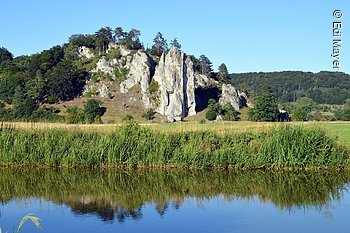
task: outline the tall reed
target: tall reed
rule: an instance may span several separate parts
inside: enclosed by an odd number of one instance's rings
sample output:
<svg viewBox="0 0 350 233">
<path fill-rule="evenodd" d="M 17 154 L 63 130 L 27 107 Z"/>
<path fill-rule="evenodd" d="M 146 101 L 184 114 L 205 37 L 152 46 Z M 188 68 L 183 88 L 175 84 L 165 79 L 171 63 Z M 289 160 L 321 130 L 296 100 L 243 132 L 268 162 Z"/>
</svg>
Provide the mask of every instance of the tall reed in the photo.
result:
<svg viewBox="0 0 350 233">
<path fill-rule="evenodd" d="M 99 133 L 58 129 L 44 130 L 33 130 L 29 131 L 10 128 L 2 128 L 0 134 L 0 165 L 46 166 L 61 166 L 65 167 L 84 166 L 92 167 L 107 166 L 160 166 L 193 167 L 198 168 L 211 167 L 249 169 L 263 168 L 268 169 L 295 168 L 344 168 L 349 167 L 349 150 L 337 143 L 335 139 L 330 137 L 322 130 L 318 128 L 309 128 L 298 126 L 282 125 L 269 130 L 258 132 L 229 132 L 222 134 L 218 134 L 212 131 L 194 132 L 182 132 L 170 133 L 153 131 L 135 124 L 118 127 L 114 132 Z"/>
</svg>

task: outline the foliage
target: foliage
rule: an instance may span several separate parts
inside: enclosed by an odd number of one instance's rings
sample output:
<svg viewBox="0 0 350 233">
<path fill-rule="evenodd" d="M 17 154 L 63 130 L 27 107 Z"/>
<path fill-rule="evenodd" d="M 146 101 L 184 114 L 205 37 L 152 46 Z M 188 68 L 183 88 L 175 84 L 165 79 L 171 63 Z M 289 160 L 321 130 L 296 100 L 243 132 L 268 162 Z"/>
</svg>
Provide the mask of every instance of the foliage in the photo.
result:
<svg viewBox="0 0 350 233">
<path fill-rule="evenodd" d="M 121 83 L 122 82 L 125 80 L 126 80 L 127 76 L 129 72 L 129 70 L 125 68 L 119 68 L 121 69 L 116 69 L 114 73 L 116 78 L 117 82 Z"/>
<path fill-rule="evenodd" d="M 342 120 L 349 121 L 350 121 L 350 99 L 347 99 L 345 102 L 343 107 Z"/>
<path fill-rule="evenodd" d="M 155 117 L 155 113 L 156 113 L 152 108 L 150 109 L 149 109 L 144 113 L 142 115 L 143 118 L 147 120 L 153 120 Z"/>
<path fill-rule="evenodd" d="M 342 72 L 332 72 L 324 71 L 317 73 L 294 71 L 285 71 L 281 72 L 274 72 L 266 73 L 262 72 L 256 73 L 252 73 L 230 74 L 230 81 L 234 86 L 239 87 L 246 85 L 249 90 L 256 92 L 259 96 L 263 91 L 261 87 L 265 85 L 269 85 L 277 99 L 281 103 L 293 102 L 302 97 L 308 97 L 318 104 L 326 103 L 327 104 L 343 104 L 346 99 L 350 98 L 350 75 Z"/>
<path fill-rule="evenodd" d="M 296 121 L 307 121 L 309 118 L 309 114 L 307 110 L 300 107 L 298 107 L 293 111 L 292 115 L 292 119 Z"/>
<path fill-rule="evenodd" d="M 128 114 L 126 115 L 124 115 L 122 119 L 124 121 L 132 121 L 134 119 L 133 116 L 132 116 Z"/>
<path fill-rule="evenodd" d="M 157 81 L 153 79 L 152 80 L 150 83 L 149 87 L 149 91 L 152 95 L 153 94 L 157 93 L 159 89 L 159 85 Z"/>
<path fill-rule="evenodd" d="M 171 40 L 170 44 L 172 48 L 176 48 L 180 50 L 182 46 L 181 45 L 178 41 L 177 38 L 173 38 L 175 39 Z"/>
<path fill-rule="evenodd" d="M 86 46 L 86 47 L 94 49 L 96 46 L 95 40 L 95 36 L 93 35 L 73 34 L 75 35 L 70 36 L 69 39 L 69 43 L 76 47 Z"/>
<path fill-rule="evenodd" d="M 48 95 L 55 99 L 59 101 L 63 101 L 72 99 L 82 93 L 82 90 L 85 84 L 86 73 L 82 70 L 78 70 L 72 63 L 72 62 L 67 60 L 59 63 L 50 71 L 47 77 L 48 81 L 47 80 L 48 86 Z"/>
<path fill-rule="evenodd" d="M 305 97 L 301 97 L 303 98 L 299 98 L 296 102 L 288 103 L 286 106 L 289 112 L 290 111 L 292 114 L 292 118 L 297 121 L 306 121 L 310 118 L 309 116 L 311 112 L 311 111 L 316 110 L 317 106 L 311 98 Z"/>
<path fill-rule="evenodd" d="M 199 61 L 199 69 L 200 73 L 204 75 L 208 75 L 213 71 L 212 68 L 212 63 L 209 59 L 209 58 L 204 55 L 201 55 L 199 58 L 198 63 Z"/>
<path fill-rule="evenodd" d="M 101 101 L 100 101 L 93 99 L 89 99 L 84 105 L 84 112 L 86 121 L 91 124 L 92 123 L 96 122 L 97 123 L 96 121 L 100 121 L 100 119 L 99 117 L 103 114 L 102 109 L 100 105 L 102 104 Z"/>
<path fill-rule="evenodd" d="M 278 112 L 278 105 L 276 100 L 270 88 L 266 86 L 264 93 L 261 95 L 257 97 L 256 104 L 255 108 L 250 109 L 248 113 L 249 117 L 250 120 L 255 121 L 269 121 L 271 122 L 276 120 Z"/>
<path fill-rule="evenodd" d="M 226 103 L 223 108 L 222 110 L 223 114 L 223 119 L 227 121 L 236 121 L 240 120 L 240 116 L 239 118 L 240 113 L 234 109 L 234 108 L 231 103 Z"/>
<path fill-rule="evenodd" d="M 13 55 L 10 51 L 3 47 L 0 47 L 0 63 L 5 62 L 3 61 L 13 60 Z"/>
<path fill-rule="evenodd" d="M 74 124 L 85 123 L 85 119 L 84 115 L 83 110 L 80 109 L 76 106 L 72 106 L 74 107 L 67 107 L 66 112 L 65 118 L 65 122 L 68 124 Z"/>
<path fill-rule="evenodd" d="M 105 53 L 107 51 L 109 43 L 112 42 L 113 37 L 112 33 L 112 29 L 109 27 L 101 27 L 95 34 L 95 44 L 97 48 L 98 48 L 101 53 Z"/>
<path fill-rule="evenodd" d="M 212 121 L 214 121 L 216 118 L 218 114 L 218 105 L 214 99 L 210 99 L 208 102 L 208 106 L 207 110 L 206 115 L 205 114 L 207 120 Z"/>
<path fill-rule="evenodd" d="M 227 67 L 223 62 L 218 68 L 218 79 L 219 81 L 224 83 L 228 83 L 229 73 Z"/>
<path fill-rule="evenodd" d="M 151 49 L 150 52 L 153 55 L 160 57 L 162 54 L 162 53 L 167 51 L 168 49 L 168 45 L 166 39 L 164 39 L 162 34 L 159 31 L 153 40 L 154 44 L 153 44 Z"/>
</svg>

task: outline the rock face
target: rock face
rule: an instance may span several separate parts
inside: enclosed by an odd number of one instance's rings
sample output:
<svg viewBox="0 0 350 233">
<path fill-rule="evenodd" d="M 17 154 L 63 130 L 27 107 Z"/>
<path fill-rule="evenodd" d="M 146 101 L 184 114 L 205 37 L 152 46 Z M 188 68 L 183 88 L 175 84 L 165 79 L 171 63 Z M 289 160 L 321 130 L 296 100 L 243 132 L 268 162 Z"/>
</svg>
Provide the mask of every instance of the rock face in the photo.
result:
<svg viewBox="0 0 350 233">
<path fill-rule="evenodd" d="M 192 61 L 185 53 L 173 47 L 167 54 L 163 54 L 155 71 L 154 80 L 158 83 L 160 95 L 159 98 L 159 104 L 156 110 L 160 114 L 168 116 L 169 119 L 174 119 L 178 121 L 187 116 L 191 116 L 196 114 L 195 107 L 195 95 L 194 91 L 195 87 L 195 78 Z"/>
<path fill-rule="evenodd" d="M 241 93 L 234 87 L 230 84 L 223 84 L 221 89 L 222 91 L 221 96 L 219 100 L 219 102 L 223 107 L 226 103 L 230 103 L 234 108 L 234 109 L 238 111 L 241 108 L 248 105 L 247 101 L 247 97 L 245 93 Z"/>
<path fill-rule="evenodd" d="M 217 99 L 220 87 L 218 82 L 213 79 L 201 74 L 195 73 L 191 59 L 183 52 L 176 48 L 172 48 L 168 53 L 163 53 L 157 65 L 151 56 L 142 50 L 132 51 L 120 45 L 110 44 L 109 49 L 106 56 L 102 56 L 98 61 L 95 68 L 90 71 L 92 79 L 88 81 L 85 87 L 84 94 L 91 96 L 98 96 L 104 98 L 112 98 L 118 95 L 127 93 L 135 86 L 141 87 L 129 94 L 132 96 L 136 94 L 138 103 L 146 109 L 153 108 L 157 112 L 166 117 L 169 122 L 179 121 L 188 116 L 192 116 L 196 114 L 196 97 L 198 102 L 197 110 L 200 111 L 205 108 L 208 100 L 208 96 L 205 92 L 201 92 L 200 89 L 209 90 L 211 98 L 211 89 L 218 89 L 214 94 L 213 98 Z M 245 93 L 241 93 L 229 84 L 223 84 L 221 88 L 221 97 L 219 101 L 221 105 L 229 103 L 237 110 L 246 105 L 251 106 L 247 102 L 247 97 Z M 78 47 L 78 53 L 80 57 L 91 58 L 94 54 L 86 47 Z M 199 108 L 202 104 L 204 108 Z"/>
<path fill-rule="evenodd" d="M 138 51 L 132 58 L 131 62 L 127 62 L 126 66 L 129 71 L 126 78 L 120 85 L 120 93 L 127 93 L 129 89 L 138 84 L 140 85 L 141 89 L 142 98 L 145 108 L 153 108 L 153 105 L 150 100 L 149 86 L 151 79 L 151 72 L 153 68 L 153 59 L 144 52 Z"/>
<path fill-rule="evenodd" d="M 100 58 L 96 65 L 96 68 L 91 72 L 96 72 L 94 73 L 101 72 L 110 75 L 114 81 L 116 79 L 114 74 L 114 70 L 113 67 L 116 63 L 117 62 L 113 59 L 114 60 L 106 60 L 106 59 L 104 56 Z"/>
<path fill-rule="evenodd" d="M 82 47 L 78 47 L 78 56 L 80 57 L 84 57 L 89 59 L 94 57 L 94 56 L 90 49 L 84 46 L 80 46 Z"/>
</svg>

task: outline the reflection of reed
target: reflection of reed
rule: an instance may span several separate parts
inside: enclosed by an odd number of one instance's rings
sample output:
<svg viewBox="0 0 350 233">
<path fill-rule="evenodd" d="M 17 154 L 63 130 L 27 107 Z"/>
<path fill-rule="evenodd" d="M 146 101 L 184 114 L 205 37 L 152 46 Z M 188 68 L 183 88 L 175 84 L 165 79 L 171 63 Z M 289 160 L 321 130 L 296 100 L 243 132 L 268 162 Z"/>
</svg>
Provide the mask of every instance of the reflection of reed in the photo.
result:
<svg viewBox="0 0 350 233">
<path fill-rule="evenodd" d="M 180 208 L 186 197 L 194 197 L 200 201 L 220 196 L 226 201 L 231 202 L 239 198 L 247 199 L 257 197 L 262 201 L 268 201 L 273 203 L 278 207 L 289 211 L 295 208 L 315 208 L 319 211 L 333 200 L 341 198 L 346 184 L 350 179 L 350 173 L 323 172 L 303 173 L 243 172 L 231 173 L 227 172 L 205 171 L 175 171 L 177 172 L 154 170 L 56 170 L 40 169 L 28 170 L 0 169 L 0 200 L 5 202 L 15 198 L 44 198 L 62 204 L 69 205 L 75 214 L 84 214 L 88 213 L 98 215 L 102 220 L 111 221 L 115 219 L 122 222 L 129 217 L 136 220 L 142 218 L 142 208 L 144 204 L 153 203 L 158 213 L 163 216 L 169 208 Z"/>
</svg>

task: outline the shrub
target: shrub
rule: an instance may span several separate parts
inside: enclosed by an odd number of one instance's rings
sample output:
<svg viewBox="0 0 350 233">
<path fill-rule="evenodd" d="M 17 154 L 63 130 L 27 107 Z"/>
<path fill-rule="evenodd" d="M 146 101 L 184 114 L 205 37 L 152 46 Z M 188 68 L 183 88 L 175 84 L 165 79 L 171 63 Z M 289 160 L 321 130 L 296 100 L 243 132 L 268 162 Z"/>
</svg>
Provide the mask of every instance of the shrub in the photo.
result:
<svg viewBox="0 0 350 233">
<path fill-rule="evenodd" d="M 156 112 L 152 109 L 148 109 L 143 115 L 142 113 L 142 117 L 147 120 L 153 120 L 155 118 L 155 114 Z"/>
<path fill-rule="evenodd" d="M 133 116 L 126 114 L 128 115 L 124 115 L 122 118 L 123 121 L 132 121 L 133 120 Z"/>
<path fill-rule="evenodd" d="M 84 108 L 84 112 L 86 120 L 87 123 L 91 123 L 95 122 L 96 117 L 100 117 L 102 114 L 102 109 L 100 105 L 102 104 L 101 101 L 93 99 L 90 99 L 85 103 Z"/>
</svg>

